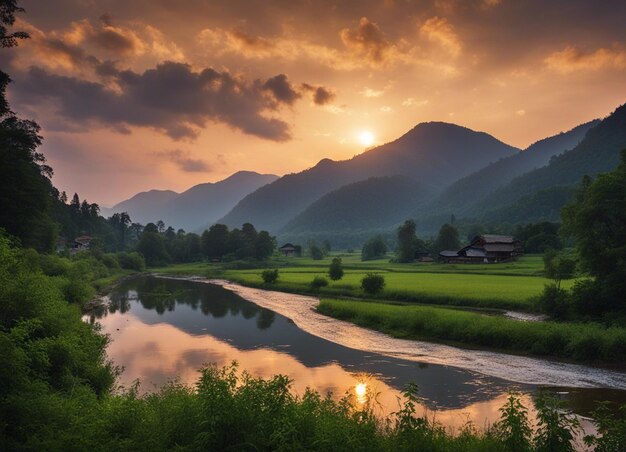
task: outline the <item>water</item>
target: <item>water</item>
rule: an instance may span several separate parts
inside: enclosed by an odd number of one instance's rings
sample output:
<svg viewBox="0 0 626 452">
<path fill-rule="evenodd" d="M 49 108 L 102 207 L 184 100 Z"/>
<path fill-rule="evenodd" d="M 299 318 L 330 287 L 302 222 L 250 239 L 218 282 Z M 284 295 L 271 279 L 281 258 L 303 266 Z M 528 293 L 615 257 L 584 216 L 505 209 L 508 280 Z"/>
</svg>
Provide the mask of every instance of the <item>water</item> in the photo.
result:
<svg viewBox="0 0 626 452">
<path fill-rule="evenodd" d="M 236 360 L 241 368 L 256 376 L 268 377 L 280 373 L 293 379 L 295 392 L 301 395 L 308 386 L 322 393 L 332 392 L 336 398 L 347 394 L 358 404 L 372 402 L 378 413 L 387 414 L 397 410 L 402 389 L 410 382 L 418 384 L 423 409 L 452 429 L 460 427 L 470 420 L 480 427 L 495 421 L 509 391 L 522 392 L 524 403 L 532 409 L 533 396 L 542 386 L 567 399 L 578 414 L 587 415 L 597 400 L 612 400 L 626 403 L 626 374 L 487 352 L 463 350 L 440 345 L 395 339 L 317 314 L 310 309 L 317 302 L 313 298 L 247 288 L 221 281 L 209 285 L 205 282 L 148 277 L 141 277 L 124 282 L 110 294 L 111 306 L 94 311 L 87 319 L 99 322 L 112 340 L 106 351 L 115 364 L 125 367 L 120 382 L 127 387 L 139 379 L 142 391 L 152 391 L 173 378 L 192 385 L 198 376 L 198 369 L 209 362 L 225 366 Z"/>
</svg>

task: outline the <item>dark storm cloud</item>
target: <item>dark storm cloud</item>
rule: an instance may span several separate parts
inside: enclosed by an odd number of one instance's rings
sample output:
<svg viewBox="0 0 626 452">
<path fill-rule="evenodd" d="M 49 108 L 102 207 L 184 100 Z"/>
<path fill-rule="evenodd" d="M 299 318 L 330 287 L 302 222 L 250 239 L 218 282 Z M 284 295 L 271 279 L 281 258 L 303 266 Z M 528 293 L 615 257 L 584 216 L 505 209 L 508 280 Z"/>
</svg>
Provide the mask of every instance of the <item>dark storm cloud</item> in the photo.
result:
<svg viewBox="0 0 626 452">
<path fill-rule="evenodd" d="M 282 102 L 286 104 L 291 105 L 302 96 L 298 91 L 297 92 L 288 80 L 286 74 L 279 74 L 267 80 L 263 85 L 263 89 L 269 91 L 278 102 Z"/>
<path fill-rule="evenodd" d="M 174 139 L 194 138 L 207 123 L 212 121 L 226 124 L 245 133 L 274 141 L 285 141 L 291 138 L 289 125 L 282 120 L 266 116 L 268 111 L 277 111 L 281 105 L 291 105 L 294 100 L 291 86 L 285 77 L 278 76 L 266 81 L 257 80 L 250 82 L 224 71 L 220 72 L 210 68 L 197 72 L 188 65 L 179 63 L 165 62 L 141 73 L 129 70 L 117 71 L 111 63 L 104 66 L 116 86 L 112 88 L 102 83 L 66 76 L 53 74 L 41 68 L 33 67 L 15 86 L 17 99 L 27 105 L 35 105 L 46 99 L 53 102 L 61 115 L 74 122 L 92 122 L 123 130 L 129 126 L 150 127 L 164 132 Z"/>
</svg>

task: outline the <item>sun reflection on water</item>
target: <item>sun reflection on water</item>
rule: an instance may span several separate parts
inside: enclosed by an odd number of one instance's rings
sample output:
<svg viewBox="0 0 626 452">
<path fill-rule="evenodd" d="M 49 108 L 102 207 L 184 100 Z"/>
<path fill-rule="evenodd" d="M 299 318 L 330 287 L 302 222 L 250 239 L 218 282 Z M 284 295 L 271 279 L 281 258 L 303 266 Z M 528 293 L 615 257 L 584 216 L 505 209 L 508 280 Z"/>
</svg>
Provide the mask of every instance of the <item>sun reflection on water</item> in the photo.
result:
<svg viewBox="0 0 626 452">
<path fill-rule="evenodd" d="M 355 392 L 357 400 L 360 405 L 364 405 L 367 401 L 367 384 L 363 382 L 361 382 L 356 384 L 355 388 Z"/>
</svg>

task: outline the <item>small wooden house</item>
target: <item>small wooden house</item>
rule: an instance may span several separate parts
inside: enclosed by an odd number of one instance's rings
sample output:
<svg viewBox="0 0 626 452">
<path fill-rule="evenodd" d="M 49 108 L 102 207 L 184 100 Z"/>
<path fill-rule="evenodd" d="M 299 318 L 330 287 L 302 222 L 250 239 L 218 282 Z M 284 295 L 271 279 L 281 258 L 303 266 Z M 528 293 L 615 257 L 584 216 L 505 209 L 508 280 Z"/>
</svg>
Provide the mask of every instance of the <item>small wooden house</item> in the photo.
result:
<svg viewBox="0 0 626 452">
<path fill-rule="evenodd" d="M 286 243 L 277 250 L 284 256 L 287 257 L 291 257 L 296 256 L 296 247 L 290 243 Z"/>
<path fill-rule="evenodd" d="M 523 247 L 520 241 L 511 236 L 499 235 L 485 234 L 474 237 L 469 245 L 459 250 L 444 250 L 439 255 L 442 261 L 448 263 L 492 263 L 505 262 L 523 254 Z"/>
</svg>

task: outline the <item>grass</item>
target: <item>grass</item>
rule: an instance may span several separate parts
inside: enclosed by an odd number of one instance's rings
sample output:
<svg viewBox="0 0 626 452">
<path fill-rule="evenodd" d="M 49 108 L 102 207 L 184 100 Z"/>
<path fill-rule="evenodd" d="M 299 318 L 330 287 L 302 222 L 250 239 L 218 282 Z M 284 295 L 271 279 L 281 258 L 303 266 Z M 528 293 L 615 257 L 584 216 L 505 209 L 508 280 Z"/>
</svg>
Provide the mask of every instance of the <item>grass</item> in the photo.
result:
<svg viewBox="0 0 626 452">
<path fill-rule="evenodd" d="M 272 289 L 288 292 L 362 298 L 366 296 L 360 288 L 361 279 L 370 271 L 383 274 L 386 284 L 385 289 L 377 298 L 381 299 L 419 303 L 527 311 L 535 310 L 532 298 L 540 294 L 549 280 L 542 276 L 543 264 L 540 256 L 525 256 L 516 261 L 503 264 L 482 264 L 460 265 L 414 263 L 410 264 L 391 263 L 386 259 L 362 262 L 357 253 L 347 254 L 334 254 L 322 260 L 315 260 L 308 258 L 275 258 L 263 264 L 264 267 L 280 268 L 280 275 L 277 283 L 271 285 Z M 224 278 L 247 286 L 264 287 L 259 268 L 234 269 L 238 263 L 221 264 L 191 263 L 155 269 L 159 273 L 183 275 L 205 275 Z M 342 257 L 345 274 L 342 280 L 331 282 L 328 286 L 316 291 L 310 287 L 310 282 L 317 276 L 326 275 L 331 258 L 338 255 Z M 574 281 L 563 281 L 563 287 L 568 288 Z"/>
<path fill-rule="evenodd" d="M 427 306 L 401 306 L 371 302 L 322 298 L 318 308 L 320 313 L 342 320 L 349 321 L 363 327 L 374 329 L 399 338 L 426 340 L 481 347 L 487 347 L 514 353 L 572 359 L 576 361 L 595 361 L 607 363 L 626 363 L 626 328 L 607 328 L 602 325 L 591 323 L 521 322 L 504 318 L 446 308 Z"/>
</svg>

